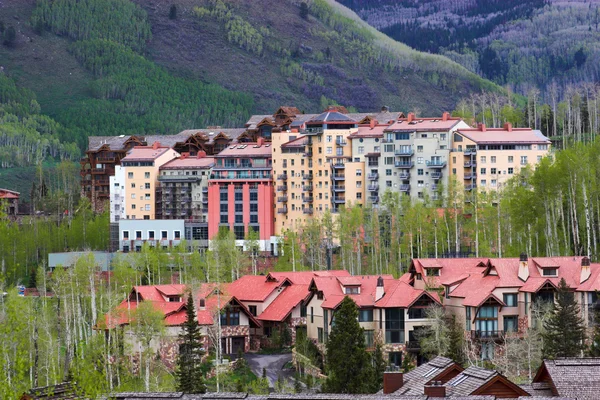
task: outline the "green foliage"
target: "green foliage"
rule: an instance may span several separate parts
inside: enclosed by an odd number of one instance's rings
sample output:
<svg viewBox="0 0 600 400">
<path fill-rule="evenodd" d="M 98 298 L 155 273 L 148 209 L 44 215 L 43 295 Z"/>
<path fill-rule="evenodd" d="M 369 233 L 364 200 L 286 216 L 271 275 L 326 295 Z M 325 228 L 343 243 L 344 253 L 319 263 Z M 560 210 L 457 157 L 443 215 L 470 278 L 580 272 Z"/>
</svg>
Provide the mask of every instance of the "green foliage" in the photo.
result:
<svg viewBox="0 0 600 400">
<path fill-rule="evenodd" d="M 305 20 L 308 20 L 309 10 L 307 3 L 304 1 L 300 3 L 300 17 Z"/>
<path fill-rule="evenodd" d="M 374 371 L 374 379 L 372 380 L 373 392 L 377 392 L 383 388 L 383 378 L 386 366 L 382 344 L 378 341 L 372 354 L 372 360 Z M 406 360 L 407 357 L 403 358 Z"/>
<path fill-rule="evenodd" d="M 15 28 L 11 25 L 3 31 L 2 40 L 3 38 L 3 43 L 4 45 L 9 47 L 14 46 L 16 39 L 16 32 Z"/>
<path fill-rule="evenodd" d="M 32 25 L 37 26 L 40 21 L 53 32 L 57 34 L 65 35 L 75 40 L 89 40 L 104 39 L 119 43 L 140 52 L 144 50 L 146 42 L 151 39 L 151 29 L 147 19 L 146 12 L 133 2 L 126 0 L 39 0 L 32 16 Z"/>
<path fill-rule="evenodd" d="M 169 10 L 169 19 L 173 20 L 177 19 L 177 6 L 174 4 L 172 4 Z"/>
<path fill-rule="evenodd" d="M 422 353 L 431 358 L 438 356 L 444 356 L 452 359 L 460 364 L 464 362 L 465 358 L 464 351 L 464 334 L 463 327 L 456 319 L 455 315 L 440 306 L 433 306 L 427 310 L 426 315 L 432 322 L 419 339 Z"/>
<path fill-rule="evenodd" d="M 339 393 L 356 394 L 373 393 L 373 381 L 375 374 L 371 357 L 366 350 L 364 331 L 358 323 L 358 308 L 352 299 L 346 296 L 334 314 L 335 322 L 332 328 L 327 343 L 326 373 L 328 377 L 323 386 L 323 391 L 329 393 Z"/>
<path fill-rule="evenodd" d="M 202 357 L 204 353 L 200 328 L 197 319 L 193 297 L 190 291 L 186 306 L 186 320 L 183 326 L 183 332 L 179 335 L 180 341 L 176 374 L 178 391 L 186 393 L 204 393 L 206 390 L 203 380 L 201 368 Z"/>
<path fill-rule="evenodd" d="M 561 278 L 551 316 L 545 322 L 544 326 L 545 330 L 544 336 L 544 357 L 552 359 L 560 357 L 579 357 L 584 349 L 585 341 L 585 329 L 583 321 L 579 314 L 580 310 L 579 306 L 574 297 L 575 293 L 571 291 L 564 278 Z"/>
</svg>

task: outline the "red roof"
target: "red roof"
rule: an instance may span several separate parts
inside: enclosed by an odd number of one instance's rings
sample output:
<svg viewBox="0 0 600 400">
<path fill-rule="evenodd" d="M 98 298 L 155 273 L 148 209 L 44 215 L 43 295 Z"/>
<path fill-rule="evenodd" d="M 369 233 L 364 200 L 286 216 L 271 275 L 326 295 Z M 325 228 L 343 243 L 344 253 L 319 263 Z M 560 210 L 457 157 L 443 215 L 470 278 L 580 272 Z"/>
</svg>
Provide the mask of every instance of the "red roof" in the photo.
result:
<svg viewBox="0 0 600 400">
<path fill-rule="evenodd" d="M 265 276 L 257 275 L 247 275 L 241 277 L 229 285 L 228 292 L 232 295 L 243 301 L 255 301 L 259 302 L 263 301 L 279 286 L 279 282 L 269 281 L 268 282 Z"/>
<path fill-rule="evenodd" d="M 161 147 L 155 148 L 151 146 L 136 146 L 120 161 L 151 161 L 155 160 L 161 156 L 165 153 L 171 148 L 167 147 Z"/>
<path fill-rule="evenodd" d="M 271 157 L 272 153 L 272 148 L 270 143 L 259 145 L 256 143 L 237 143 L 239 144 L 230 145 L 223 150 L 218 154 L 214 156 L 220 158 L 245 156 L 246 157 Z"/>
<path fill-rule="evenodd" d="M 510 131 L 503 128 L 486 128 L 485 132 L 479 129 L 462 129 L 458 130 L 458 133 L 477 143 L 483 144 L 486 143 L 523 143 L 527 144 L 531 143 L 550 144 L 550 140 L 546 137 L 538 130 L 533 130 L 529 128 L 512 128 Z"/>
<path fill-rule="evenodd" d="M 463 120 L 459 118 L 452 118 L 445 120 L 441 118 L 420 118 L 414 119 L 410 122 L 405 118 L 400 119 L 385 130 L 388 131 L 448 131 Z"/>
<path fill-rule="evenodd" d="M 20 193 L 18 192 L 6 189 L 0 188 L 0 199 L 19 199 L 19 197 Z"/>
<path fill-rule="evenodd" d="M 215 159 L 212 157 L 195 157 L 190 156 L 186 157 L 182 157 L 174 159 L 166 163 L 160 167 L 160 170 L 183 169 L 188 169 L 199 168 L 208 169 L 214 165 Z"/>
<path fill-rule="evenodd" d="M 400 280 L 384 280 L 384 295 L 380 300 L 376 302 L 376 307 L 387 308 L 409 308 L 416 301 L 423 296 L 427 296 L 436 303 L 441 304 L 437 293 L 432 293 L 417 289 Z"/>
<path fill-rule="evenodd" d="M 310 293 L 307 285 L 298 284 L 286 287 L 268 307 L 261 314 L 258 318 L 264 321 L 273 321 L 280 322 L 285 320 L 292 310 L 308 297 Z"/>
</svg>

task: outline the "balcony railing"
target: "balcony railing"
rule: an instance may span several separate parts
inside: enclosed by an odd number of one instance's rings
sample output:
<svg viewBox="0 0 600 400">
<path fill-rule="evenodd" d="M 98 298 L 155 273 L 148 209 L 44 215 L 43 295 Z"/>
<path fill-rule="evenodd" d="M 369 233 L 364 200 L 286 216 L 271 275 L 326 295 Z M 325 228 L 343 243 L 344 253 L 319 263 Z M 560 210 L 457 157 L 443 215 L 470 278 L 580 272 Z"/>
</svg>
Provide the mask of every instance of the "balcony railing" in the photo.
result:
<svg viewBox="0 0 600 400">
<path fill-rule="evenodd" d="M 92 170 L 92 174 L 101 174 L 105 172 L 105 169 L 103 168 L 93 168 Z"/>
<path fill-rule="evenodd" d="M 369 200 L 373 203 L 375 204 L 379 202 L 379 196 L 369 196 Z"/>
<path fill-rule="evenodd" d="M 474 189 L 475 187 L 475 185 L 473 184 L 467 184 L 469 185 L 465 185 L 465 189 L 466 191 L 470 191 Z"/>
<path fill-rule="evenodd" d="M 281 191 L 286 192 L 288 190 L 287 185 L 280 185 L 278 186 L 277 187 L 277 191 Z"/>
<path fill-rule="evenodd" d="M 331 176 L 334 181 L 345 180 L 345 176 L 342 174 L 336 174 Z"/>
<path fill-rule="evenodd" d="M 284 208 L 278 208 L 277 212 L 280 214 L 284 214 L 288 212 L 288 211 L 287 207 L 282 207 Z"/>
<path fill-rule="evenodd" d="M 288 196 L 282 196 L 278 197 L 278 202 L 287 202 L 288 200 Z"/>
<path fill-rule="evenodd" d="M 176 181 L 183 182 L 196 182 L 201 180 L 201 176 L 193 175 L 161 175 L 159 176 L 158 177 L 158 181 L 163 182 L 172 182 Z"/>
<path fill-rule="evenodd" d="M 304 208 L 303 211 L 304 214 L 312 215 L 313 213 L 313 209 L 311 208 Z"/>
<path fill-rule="evenodd" d="M 436 184 L 432 184 L 430 187 L 432 191 L 436 191 L 438 189 L 438 185 Z"/>
<path fill-rule="evenodd" d="M 402 172 L 401 174 L 400 172 L 399 179 L 402 180 L 409 180 L 410 178 L 410 173 L 406 172 Z"/>
<path fill-rule="evenodd" d="M 332 163 L 331 165 L 333 169 L 343 169 L 345 168 L 345 164 L 343 163 Z"/>
<path fill-rule="evenodd" d="M 414 150 L 412 148 L 410 149 L 405 149 L 401 148 L 395 150 L 395 155 L 398 156 L 411 156 L 414 154 Z"/>
<path fill-rule="evenodd" d="M 115 162 L 115 158 L 113 157 L 99 157 L 95 159 L 99 163 L 111 163 Z"/>
<path fill-rule="evenodd" d="M 202 193 L 208 193 L 208 187 L 203 187 L 202 189 Z"/>
<path fill-rule="evenodd" d="M 475 155 L 477 153 L 477 149 L 471 148 L 469 148 L 464 150 L 464 155 L 467 156 Z"/>
<path fill-rule="evenodd" d="M 408 184 L 404 184 L 400 185 L 400 191 L 405 192 L 411 191 L 410 190 L 410 185 Z"/>
<path fill-rule="evenodd" d="M 496 339 L 502 337 L 504 333 L 503 331 L 487 331 L 475 330 L 471 331 L 471 338 L 482 339 Z"/>
<path fill-rule="evenodd" d="M 475 162 L 477 161 L 466 161 L 464 164 L 464 168 L 468 168 L 475 167 L 477 163 Z"/>
<path fill-rule="evenodd" d="M 310 174 L 303 173 L 302 176 L 304 180 L 312 180 L 314 175 Z"/>
<path fill-rule="evenodd" d="M 426 166 L 432 168 L 442 168 L 446 166 L 446 161 L 442 160 L 426 160 Z"/>
<path fill-rule="evenodd" d="M 379 185 L 377 184 L 372 184 L 368 186 L 368 191 L 378 191 L 379 189 Z"/>
<path fill-rule="evenodd" d="M 409 169 L 413 167 L 414 166 L 414 162 L 404 162 L 396 161 L 395 163 L 395 167 L 398 168 L 405 168 Z"/>
<path fill-rule="evenodd" d="M 442 172 L 433 172 L 429 175 L 433 178 L 431 179 L 437 180 L 441 179 L 442 174 L 440 173 Z"/>
<path fill-rule="evenodd" d="M 288 179 L 288 178 L 287 174 L 279 174 L 277 178 L 279 179 L 277 180 L 284 180 L 284 181 Z"/>
<path fill-rule="evenodd" d="M 312 192 L 313 190 L 313 186 L 311 185 L 303 185 L 303 191 L 308 192 Z"/>
<path fill-rule="evenodd" d="M 344 146 L 348 144 L 347 143 L 345 140 L 341 139 L 336 139 L 336 145 L 340 146 Z"/>
<path fill-rule="evenodd" d="M 307 128 L 301 131 L 305 134 L 308 135 L 313 135 L 323 133 L 323 128 L 321 127 L 313 127 L 311 128 Z"/>
<path fill-rule="evenodd" d="M 368 174 L 368 180 L 377 180 L 378 178 L 378 173 L 372 173 Z"/>
<path fill-rule="evenodd" d="M 308 157 L 312 157 L 313 155 L 312 149 L 311 151 L 308 151 L 304 153 L 304 156 Z"/>
<path fill-rule="evenodd" d="M 332 186 L 332 190 L 335 192 L 344 192 L 345 190 L 345 186 L 341 186 L 336 185 Z"/>
<path fill-rule="evenodd" d="M 407 351 L 408 350 L 416 351 L 420 350 L 421 346 L 420 347 L 420 342 L 416 340 L 409 340 L 406 344 Z"/>
<path fill-rule="evenodd" d="M 339 198 L 335 197 L 337 198 L 333 198 L 333 202 L 337 204 L 345 204 L 346 200 L 345 198 Z"/>
<path fill-rule="evenodd" d="M 313 202 L 313 197 L 311 196 L 303 196 L 302 199 L 304 203 L 308 203 Z"/>
</svg>

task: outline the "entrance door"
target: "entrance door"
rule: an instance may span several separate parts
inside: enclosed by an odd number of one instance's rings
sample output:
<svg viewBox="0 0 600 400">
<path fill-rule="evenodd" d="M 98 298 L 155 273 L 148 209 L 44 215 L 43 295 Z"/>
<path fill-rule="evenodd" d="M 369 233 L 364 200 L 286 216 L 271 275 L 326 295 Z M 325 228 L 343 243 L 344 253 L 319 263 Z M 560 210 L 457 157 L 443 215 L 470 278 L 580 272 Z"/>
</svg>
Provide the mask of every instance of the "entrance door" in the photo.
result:
<svg viewBox="0 0 600 400">
<path fill-rule="evenodd" d="M 239 351 L 245 352 L 245 337 L 233 337 L 232 339 L 232 343 L 231 354 L 238 354 Z"/>
</svg>

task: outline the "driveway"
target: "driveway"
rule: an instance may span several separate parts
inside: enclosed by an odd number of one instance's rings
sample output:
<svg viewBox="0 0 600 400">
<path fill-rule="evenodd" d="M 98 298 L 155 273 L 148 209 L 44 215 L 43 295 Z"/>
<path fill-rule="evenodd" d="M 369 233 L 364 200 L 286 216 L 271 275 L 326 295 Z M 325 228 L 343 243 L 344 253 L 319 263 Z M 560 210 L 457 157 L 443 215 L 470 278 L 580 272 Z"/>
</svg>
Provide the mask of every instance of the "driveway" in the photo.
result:
<svg viewBox="0 0 600 400">
<path fill-rule="evenodd" d="M 249 366 L 254 374 L 258 377 L 262 377 L 263 372 L 263 368 L 265 368 L 270 387 L 274 388 L 279 375 L 281 375 L 283 379 L 288 381 L 293 382 L 294 371 L 290 369 L 283 370 L 284 365 L 292 360 L 292 353 L 287 353 L 285 354 L 274 354 L 270 355 L 264 354 L 245 354 L 244 357 L 247 361 Z"/>
</svg>

